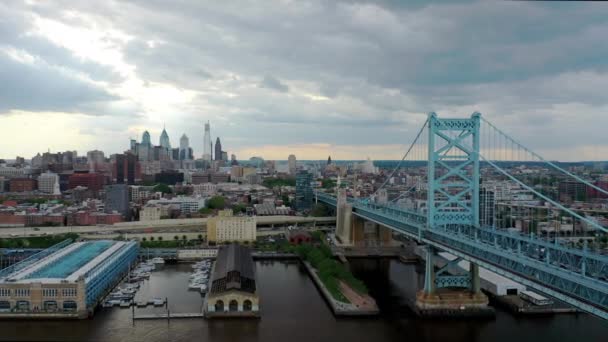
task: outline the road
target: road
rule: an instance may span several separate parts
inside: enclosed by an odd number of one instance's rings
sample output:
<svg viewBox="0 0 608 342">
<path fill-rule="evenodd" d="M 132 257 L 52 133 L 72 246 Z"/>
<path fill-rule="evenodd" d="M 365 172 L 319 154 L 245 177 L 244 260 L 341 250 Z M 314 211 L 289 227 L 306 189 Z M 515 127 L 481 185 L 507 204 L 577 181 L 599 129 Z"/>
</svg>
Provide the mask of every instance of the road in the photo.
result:
<svg viewBox="0 0 608 342">
<path fill-rule="evenodd" d="M 192 230 L 199 230 L 206 226 L 207 218 L 198 218 L 194 219 L 171 219 L 147 222 L 136 221 L 132 222 L 121 222 L 114 225 L 85 226 L 45 227 L 28 227 L 0 228 L 0 237 L 6 238 L 11 237 L 53 235 L 67 233 L 107 233 L 107 234 L 120 232 L 153 231 Z M 314 222 L 320 224 L 331 224 L 335 223 L 335 217 L 310 217 L 288 216 L 256 216 L 257 226 L 280 225 L 287 225 L 310 224 Z"/>
</svg>

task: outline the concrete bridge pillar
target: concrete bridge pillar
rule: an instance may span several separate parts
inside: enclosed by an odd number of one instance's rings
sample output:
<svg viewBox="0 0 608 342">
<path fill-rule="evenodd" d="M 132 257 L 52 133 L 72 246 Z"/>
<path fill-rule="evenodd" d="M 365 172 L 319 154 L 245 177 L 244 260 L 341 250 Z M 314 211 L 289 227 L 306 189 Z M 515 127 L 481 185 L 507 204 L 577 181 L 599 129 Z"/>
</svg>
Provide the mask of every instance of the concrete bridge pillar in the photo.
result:
<svg viewBox="0 0 608 342">
<path fill-rule="evenodd" d="M 430 295 L 434 294 L 435 290 L 435 275 L 433 255 L 434 255 L 435 251 L 433 247 L 427 244 L 426 248 L 425 269 L 425 273 L 424 292 L 426 295 Z"/>
<path fill-rule="evenodd" d="M 469 270 L 471 286 L 471 293 L 476 294 L 480 293 L 480 284 L 479 271 L 479 267 L 478 265 L 471 262 L 470 263 Z"/>
<path fill-rule="evenodd" d="M 347 202 L 345 189 L 339 189 L 337 198 L 336 213 L 336 236 L 340 242 L 344 245 L 352 245 L 353 238 L 352 229 L 352 205 Z"/>
</svg>

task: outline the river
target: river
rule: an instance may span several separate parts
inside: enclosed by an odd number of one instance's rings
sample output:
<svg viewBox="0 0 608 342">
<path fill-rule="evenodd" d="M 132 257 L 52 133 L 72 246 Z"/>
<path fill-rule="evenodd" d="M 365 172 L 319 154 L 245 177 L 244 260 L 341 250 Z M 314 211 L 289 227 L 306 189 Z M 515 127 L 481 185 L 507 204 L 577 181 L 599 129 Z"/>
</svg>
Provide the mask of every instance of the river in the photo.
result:
<svg viewBox="0 0 608 342">
<path fill-rule="evenodd" d="M 490 341 L 494 342 L 553 341 L 608 341 L 608 323 L 588 315 L 561 315 L 538 317 L 518 317 L 499 309 L 494 320 L 422 320 L 415 317 L 408 306 L 422 282 L 420 266 L 402 264 L 396 261 L 355 260 L 351 262 L 354 273 L 365 281 L 383 313 L 377 318 L 335 318 L 304 270 L 297 262 L 272 261 L 256 261 L 256 268 L 261 302 L 262 318 L 258 320 L 208 320 L 201 319 L 141 321 L 132 322 L 130 309 L 101 309 L 93 319 L 78 321 L 0 321 L 0 341 L 7 341 L 200 341 L 286 341 L 290 342 L 337 341 Z M 202 301 L 200 294 L 186 290 L 190 265 L 165 265 L 144 283 L 138 295 L 145 297 L 169 297 L 169 309 L 173 312 L 200 312 Z M 138 312 L 164 310 L 150 309 L 138 309 Z"/>
</svg>

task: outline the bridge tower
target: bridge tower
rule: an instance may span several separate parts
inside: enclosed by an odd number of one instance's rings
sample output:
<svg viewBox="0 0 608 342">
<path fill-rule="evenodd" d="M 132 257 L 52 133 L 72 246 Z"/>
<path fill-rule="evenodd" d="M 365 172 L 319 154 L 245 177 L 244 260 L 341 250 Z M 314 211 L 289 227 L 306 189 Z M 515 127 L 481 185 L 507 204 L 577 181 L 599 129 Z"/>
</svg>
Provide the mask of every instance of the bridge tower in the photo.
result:
<svg viewBox="0 0 608 342">
<path fill-rule="evenodd" d="M 479 227 L 479 145 L 480 113 L 473 113 L 469 119 L 438 118 L 435 113 L 430 113 L 428 120 L 428 159 L 427 226 L 420 231 L 421 237 L 428 231 L 443 226 L 465 225 Z M 470 264 L 469 274 L 454 275 L 450 272 L 461 259 L 448 260 L 439 270 L 435 270 L 437 255 L 435 248 L 427 246 L 426 251 L 425 288 L 418 294 L 416 303 L 418 311 L 429 313 L 439 313 L 457 308 L 478 309 L 484 312 L 488 302 L 487 297 L 480 292 L 478 265 Z M 469 296 L 462 297 L 462 292 L 453 293 L 449 291 L 437 292 L 441 288 L 467 288 Z"/>
</svg>

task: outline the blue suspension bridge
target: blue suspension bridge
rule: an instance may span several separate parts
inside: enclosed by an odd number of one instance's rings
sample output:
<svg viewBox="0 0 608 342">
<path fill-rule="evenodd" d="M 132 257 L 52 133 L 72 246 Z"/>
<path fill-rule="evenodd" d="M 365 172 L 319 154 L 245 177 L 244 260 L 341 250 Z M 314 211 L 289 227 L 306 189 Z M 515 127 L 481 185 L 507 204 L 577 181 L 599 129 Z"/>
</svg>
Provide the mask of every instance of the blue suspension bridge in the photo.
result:
<svg viewBox="0 0 608 342">
<path fill-rule="evenodd" d="M 590 236 L 606 234 L 608 230 L 597 218 L 577 210 L 563 203 L 547 190 L 550 184 L 549 175 L 556 175 L 604 195 L 608 195 L 607 191 L 545 159 L 506 134 L 476 112 L 469 118 L 441 118 L 431 112 L 399 164 L 370 198 L 353 198 L 320 191 L 315 192 L 315 200 L 337 209 L 346 204 L 352 208 L 352 214 L 389 228 L 427 246 L 427 261 L 424 292 L 429 294 L 439 287 L 460 286 L 472 286 L 470 278 L 455 276 L 442 276 L 433 269 L 432 256 L 441 250 L 457 256 L 452 263 L 467 259 L 475 268 L 482 267 L 565 302 L 583 311 L 608 320 L 608 257 L 584 243 L 577 245 L 560 238 L 558 233 L 546 234 L 548 229 L 566 226 Z M 377 195 L 380 190 L 390 186 L 389 182 L 400 167 L 409 163 L 426 165 L 426 175 L 419 175 L 418 200 L 407 205 L 379 199 Z M 524 195 L 523 205 L 497 206 L 501 189 L 514 189 Z M 543 169 L 539 178 L 532 185 L 529 177 L 521 168 L 508 166 L 528 164 L 532 162 Z M 519 222 L 519 232 L 508 228 L 515 221 Z M 399 196 L 400 200 L 416 192 L 407 191 Z"/>
</svg>

